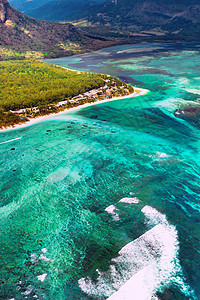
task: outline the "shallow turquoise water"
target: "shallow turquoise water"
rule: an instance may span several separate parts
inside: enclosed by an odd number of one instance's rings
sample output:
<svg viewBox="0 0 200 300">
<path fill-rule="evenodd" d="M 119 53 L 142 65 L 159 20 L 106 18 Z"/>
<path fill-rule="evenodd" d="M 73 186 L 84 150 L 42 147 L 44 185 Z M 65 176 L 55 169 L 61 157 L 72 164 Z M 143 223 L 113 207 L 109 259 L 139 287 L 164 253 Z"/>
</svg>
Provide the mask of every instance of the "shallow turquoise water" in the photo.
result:
<svg viewBox="0 0 200 300">
<path fill-rule="evenodd" d="M 84 109 L 50 118 L 33 126 L 0 133 L 1 173 L 0 187 L 1 191 L 1 295 L 1 299 L 106 299 L 116 291 L 131 278 L 139 290 L 134 289 L 133 299 L 200 299 L 199 278 L 200 261 L 199 248 L 200 231 L 199 222 L 200 163 L 199 150 L 199 130 L 196 124 L 175 117 L 174 112 L 184 101 L 199 101 L 200 66 L 199 46 L 194 44 L 174 45 L 141 44 L 109 48 L 93 53 L 67 58 L 47 60 L 60 65 L 82 70 L 101 72 L 117 76 L 130 83 L 151 90 L 148 94 L 140 97 L 108 102 L 88 107 Z"/>
</svg>

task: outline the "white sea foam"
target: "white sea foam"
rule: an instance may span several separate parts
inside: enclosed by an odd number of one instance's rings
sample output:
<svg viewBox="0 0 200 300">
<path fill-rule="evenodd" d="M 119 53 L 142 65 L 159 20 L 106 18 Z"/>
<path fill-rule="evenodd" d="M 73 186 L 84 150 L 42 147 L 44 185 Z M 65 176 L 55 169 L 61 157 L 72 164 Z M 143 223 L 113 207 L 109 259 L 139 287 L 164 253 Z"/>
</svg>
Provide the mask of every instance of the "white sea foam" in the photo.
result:
<svg viewBox="0 0 200 300">
<path fill-rule="evenodd" d="M 170 156 L 165 153 L 157 152 L 156 155 L 157 157 L 164 158 L 168 157 Z"/>
<path fill-rule="evenodd" d="M 118 221 L 120 220 L 119 214 L 116 212 L 120 210 L 118 209 L 117 209 L 115 205 L 111 205 L 109 206 L 104 210 L 107 212 L 112 215 L 113 219 L 113 220 Z M 139 203 L 139 199 L 135 197 L 125 197 L 118 201 L 118 203 L 120 203 L 135 204 Z"/>
<path fill-rule="evenodd" d="M 185 284 L 180 264 L 178 257 L 179 249 L 178 237 L 176 227 L 168 223 L 166 216 L 160 213 L 155 209 L 149 206 L 145 206 L 142 210 L 147 220 L 147 224 L 154 226 L 140 237 L 126 245 L 120 250 L 117 257 L 112 259 L 110 262 L 109 270 L 105 272 L 98 271 L 98 277 L 95 283 L 93 282 L 90 277 L 82 278 L 78 281 L 81 289 L 90 296 L 101 297 L 110 297 L 109 300 L 133 300 L 133 296 L 134 294 L 134 299 L 141 300 L 157 299 L 155 295 L 157 291 L 162 291 L 162 288 L 170 286 L 173 282 L 180 287 L 181 291 L 189 295 L 192 299 L 196 299 L 186 284 Z"/>
<path fill-rule="evenodd" d="M 112 215 L 113 219 L 113 220 L 118 221 L 120 220 L 119 215 L 116 211 L 118 211 L 118 209 L 113 205 L 108 206 L 105 210 L 107 212 Z"/>
<path fill-rule="evenodd" d="M 26 291 L 21 293 L 22 294 L 26 296 L 30 294 L 31 294 L 32 290 L 33 290 L 33 286 L 31 285 L 28 286 Z"/>
<path fill-rule="evenodd" d="M 185 77 L 182 77 L 178 79 L 179 84 L 186 85 L 188 85 L 190 81 L 189 79 Z"/>
<path fill-rule="evenodd" d="M 111 260 L 109 271 L 105 272 L 99 272 L 100 274 L 97 280 L 97 284 L 93 283 L 90 278 L 83 278 L 79 280 L 79 284 L 82 290 L 88 294 L 94 296 L 103 296 L 108 297 L 121 288 L 130 278 L 133 283 L 137 282 L 137 285 L 132 288 L 135 292 L 140 290 L 142 299 L 146 299 L 145 297 L 151 294 L 151 289 L 150 291 L 147 281 L 150 276 L 150 281 L 152 280 L 150 272 L 146 272 L 152 270 L 152 266 L 155 265 L 160 256 L 161 248 L 160 240 L 164 235 L 161 225 L 158 225 L 153 228 L 137 239 L 131 242 L 121 249 L 119 253 L 119 256 Z M 116 292 L 111 299 L 120 299 L 121 295 L 121 290 L 118 295 Z M 129 297 L 130 289 L 123 288 L 126 292 L 126 297 Z M 145 273 L 141 271 L 145 269 Z M 146 279 L 145 274 L 148 274 Z M 138 299 L 139 295 L 136 294 Z M 144 284 L 145 290 L 143 287 Z"/>
<path fill-rule="evenodd" d="M 38 262 L 38 256 L 34 253 L 32 254 L 31 255 L 31 262 L 35 263 Z"/>
<path fill-rule="evenodd" d="M 154 208 L 146 205 L 146 206 L 143 207 L 142 210 L 141 210 L 146 217 L 149 224 L 152 225 L 162 224 L 167 226 L 171 226 L 168 222 L 166 216 L 163 214 L 159 212 Z"/>
<path fill-rule="evenodd" d="M 42 251 L 43 253 L 40 255 L 39 256 L 34 253 L 31 254 L 31 262 L 36 263 L 40 260 L 38 259 L 46 261 L 48 262 L 49 261 L 53 261 L 43 254 L 44 253 L 48 252 L 47 251 L 46 248 L 43 248 Z"/>
<path fill-rule="evenodd" d="M 162 159 L 167 159 L 171 157 L 171 155 L 169 155 L 163 152 L 156 152 L 156 154 L 151 157 L 153 157 L 155 161 L 162 161 Z"/>
<path fill-rule="evenodd" d="M 121 198 L 123 199 L 119 200 L 119 203 L 136 204 L 139 203 L 139 199 L 136 197 L 131 198 L 125 197 L 126 198 Z"/>
<path fill-rule="evenodd" d="M 41 251 L 44 253 L 46 253 L 48 250 L 45 248 L 44 247 Z"/>
<path fill-rule="evenodd" d="M 169 157 L 168 156 L 166 153 L 162 153 L 158 156 L 163 158 L 165 157 Z"/>
<path fill-rule="evenodd" d="M 111 296 L 110 295 L 109 300 L 135 300 L 133 299 L 141 300 L 146 299 L 150 300 L 154 300 L 159 299 L 154 295 L 150 295 L 148 287 L 147 282 L 143 282 L 143 280 L 146 276 L 146 274 L 148 271 L 148 267 L 145 267 L 128 280 L 120 289 Z M 137 283 L 142 283 L 143 284 L 139 284 Z"/>
<path fill-rule="evenodd" d="M 200 95 L 200 89 L 186 89 L 187 92 Z"/>
<path fill-rule="evenodd" d="M 42 281 L 42 283 L 45 279 L 47 275 L 47 273 L 40 275 L 37 276 L 38 280 Z"/>
<path fill-rule="evenodd" d="M 49 258 L 42 254 L 41 254 L 39 258 L 40 259 L 46 261 L 51 261 Z"/>
<path fill-rule="evenodd" d="M 20 137 L 13 139 L 3 142 L 0 143 L 0 145 L 3 144 L 11 142 L 17 140 L 21 139 L 23 137 Z"/>
<path fill-rule="evenodd" d="M 130 192 L 129 195 L 132 196 L 136 193 L 133 192 Z"/>
</svg>

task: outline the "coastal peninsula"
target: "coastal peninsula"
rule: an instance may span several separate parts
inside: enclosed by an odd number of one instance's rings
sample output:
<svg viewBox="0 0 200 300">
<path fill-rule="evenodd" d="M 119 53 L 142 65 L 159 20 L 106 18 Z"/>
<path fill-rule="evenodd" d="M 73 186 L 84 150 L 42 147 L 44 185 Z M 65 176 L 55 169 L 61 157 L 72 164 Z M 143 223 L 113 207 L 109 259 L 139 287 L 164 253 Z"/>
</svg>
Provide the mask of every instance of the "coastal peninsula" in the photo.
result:
<svg viewBox="0 0 200 300">
<path fill-rule="evenodd" d="M 34 123 L 51 114 L 62 113 L 72 109 L 92 104 L 98 101 L 106 101 L 113 100 L 124 97 L 132 97 L 146 93 L 146 90 L 135 88 L 125 83 L 114 77 L 108 75 L 84 72 L 73 70 L 65 69 L 61 67 L 38 61 L 24 60 L 26 61 L 0 62 L 1 75 L 0 76 L 1 87 L 0 96 L 0 130 L 27 123 Z"/>
</svg>

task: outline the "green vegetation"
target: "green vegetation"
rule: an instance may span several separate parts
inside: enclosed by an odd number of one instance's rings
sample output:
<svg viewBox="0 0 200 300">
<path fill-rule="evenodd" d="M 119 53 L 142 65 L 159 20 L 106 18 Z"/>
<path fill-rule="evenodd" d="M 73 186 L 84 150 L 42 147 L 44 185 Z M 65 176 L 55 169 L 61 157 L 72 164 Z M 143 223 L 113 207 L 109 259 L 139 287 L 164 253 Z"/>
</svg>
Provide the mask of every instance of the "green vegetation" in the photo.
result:
<svg viewBox="0 0 200 300">
<path fill-rule="evenodd" d="M 86 103 L 94 102 L 103 98 L 111 98 L 114 96 L 121 96 L 129 94 L 134 91 L 133 87 L 121 82 L 119 79 L 106 75 L 92 73 L 72 71 L 46 63 L 33 60 L 22 60 L 18 61 L 0 61 L 0 128 L 5 127 L 26 121 L 28 119 L 38 116 L 56 112 Z"/>
<path fill-rule="evenodd" d="M 0 109 L 0 128 L 2 127 L 13 126 L 13 125 L 22 123 L 28 120 L 27 119 L 27 118 L 23 116 L 17 115 L 19 114 L 14 114 L 11 112 L 4 112 L 4 111 Z"/>
<path fill-rule="evenodd" d="M 17 61 L 11 62 L 0 62 L 0 108 L 4 109 L 5 111 L 37 106 L 40 104 L 45 104 L 62 101 L 73 98 L 75 96 L 90 90 L 104 85 L 103 76 L 98 74 L 84 73 L 79 73 L 48 64 L 47 63 L 32 61 Z"/>
<path fill-rule="evenodd" d="M 41 59 L 45 57 L 48 57 L 49 53 L 45 53 L 38 51 L 19 51 L 15 50 L 10 47 L 0 46 L 0 61 L 3 60 L 3 61 L 8 60 L 14 60 L 31 59 Z"/>
</svg>

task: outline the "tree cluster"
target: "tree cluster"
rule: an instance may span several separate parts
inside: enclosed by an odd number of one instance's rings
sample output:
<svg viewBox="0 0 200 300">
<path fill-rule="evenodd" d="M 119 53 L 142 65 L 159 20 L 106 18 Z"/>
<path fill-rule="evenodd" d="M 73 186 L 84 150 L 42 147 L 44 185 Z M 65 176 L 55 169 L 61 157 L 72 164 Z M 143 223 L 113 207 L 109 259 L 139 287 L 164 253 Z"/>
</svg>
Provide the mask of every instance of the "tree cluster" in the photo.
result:
<svg viewBox="0 0 200 300">
<path fill-rule="evenodd" d="M 23 109 L 21 108 L 33 107 L 46 104 L 55 103 L 69 99 L 88 91 L 104 85 L 104 80 L 102 75 L 83 72 L 79 73 L 41 62 L 35 61 L 5 61 L 0 63 L 0 108 L 6 111 Z"/>
</svg>

